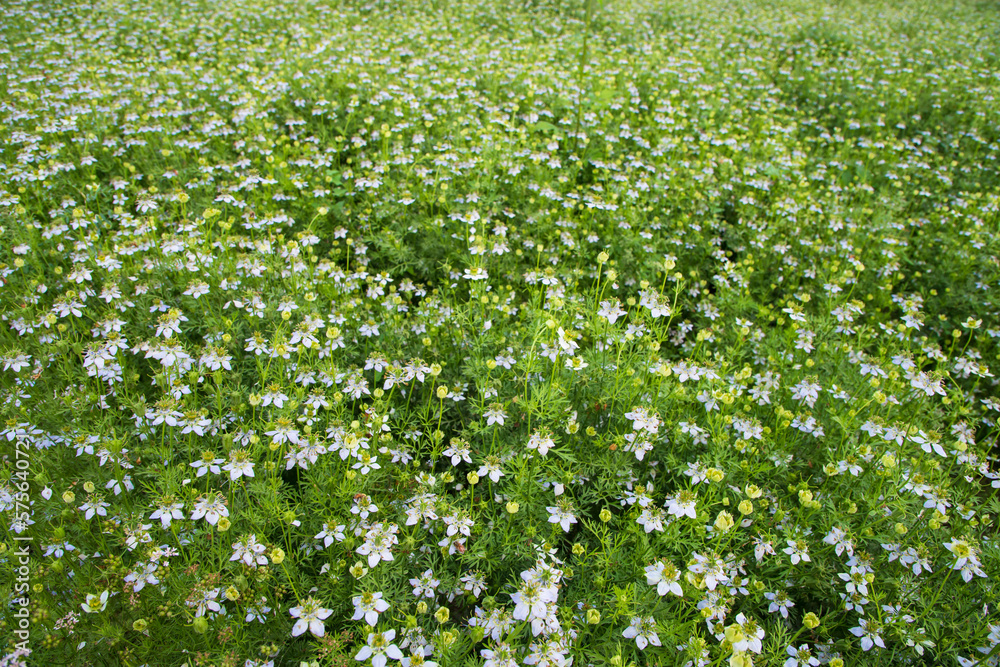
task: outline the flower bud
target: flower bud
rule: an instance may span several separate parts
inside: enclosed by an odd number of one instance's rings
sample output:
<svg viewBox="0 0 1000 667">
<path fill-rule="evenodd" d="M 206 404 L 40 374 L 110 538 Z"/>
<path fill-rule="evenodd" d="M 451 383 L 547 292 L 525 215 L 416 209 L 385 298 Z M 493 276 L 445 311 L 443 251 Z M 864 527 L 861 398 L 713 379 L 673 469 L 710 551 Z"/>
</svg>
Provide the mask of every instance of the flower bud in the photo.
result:
<svg viewBox="0 0 1000 667">
<path fill-rule="evenodd" d="M 753 667 L 752 655 L 744 652 L 740 653 L 735 653 L 730 657 L 729 662 L 730 667 Z"/>
<path fill-rule="evenodd" d="M 732 515 L 727 511 L 724 510 L 719 513 L 713 527 L 720 532 L 726 532 L 734 526 L 734 521 Z"/>
<path fill-rule="evenodd" d="M 596 609 L 588 609 L 586 615 L 587 623 L 591 625 L 595 625 L 599 624 L 601 620 L 601 616 L 600 612 Z"/>
<path fill-rule="evenodd" d="M 612 514 L 607 508 L 603 508 L 599 515 L 600 520 L 604 523 L 609 522 L 612 518 Z"/>
<path fill-rule="evenodd" d="M 450 610 L 446 607 L 440 607 L 434 614 L 435 618 L 439 623 L 443 623 L 447 622 L 450 616 Z"/>
<path fill-rule="evenodd" d="M 519 504 L 514 501 L 510 501 L 506 503 L 506 511 L 510 514 L 516 514 L 519 510 Z"/>
<path fill-rule="evenodd" d="M 195 632 L 199 634 L 204 634 L 207 632 L 209 624 L 207 618 L 202 616 L 196 617 L 193 621 L 192 626 Z"/>
<path fill-rule="evenodd" d="M 820 625 L 820 620 L 814 612 L 808 612 L 803 618 L 803 625 L 810 630 L 814 629 Z"/>
<path fill-rule="evenodd" d="M 726 627 L 724 631 L 725 639 L 729 641 L 732 645 L 745 640 L 746 638 L 742 628 L 739 624 L 734 623 Z"/>
<path fill-rule="evenodd" d="M 282 563 L 285 558 L 285 553 L 280 547 L 276 547 L 271 550 L 270 557 L 274 564 L 279 565 Z"/>
</svg>

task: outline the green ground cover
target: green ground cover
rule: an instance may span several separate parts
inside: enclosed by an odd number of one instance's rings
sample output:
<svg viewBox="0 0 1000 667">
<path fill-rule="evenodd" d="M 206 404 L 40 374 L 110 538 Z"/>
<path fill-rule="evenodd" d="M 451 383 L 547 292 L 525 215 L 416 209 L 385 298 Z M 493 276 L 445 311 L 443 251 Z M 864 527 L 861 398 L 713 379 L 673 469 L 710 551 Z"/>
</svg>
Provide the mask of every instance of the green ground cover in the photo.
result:
<svg viewBox="0 0 1000 667">
<path fill-rule="evenodd" d="M 84 665 L 510 667 L 515 666 L 1000 665 L 997 435 L 1000 316 L 1000 10 L 994 2 L 417 2 L 95 0 L 87 4 L 7 2 L 0 23 L 0 510 L 7 533 L 0 539 L 1 665 Z"/>
</svg>

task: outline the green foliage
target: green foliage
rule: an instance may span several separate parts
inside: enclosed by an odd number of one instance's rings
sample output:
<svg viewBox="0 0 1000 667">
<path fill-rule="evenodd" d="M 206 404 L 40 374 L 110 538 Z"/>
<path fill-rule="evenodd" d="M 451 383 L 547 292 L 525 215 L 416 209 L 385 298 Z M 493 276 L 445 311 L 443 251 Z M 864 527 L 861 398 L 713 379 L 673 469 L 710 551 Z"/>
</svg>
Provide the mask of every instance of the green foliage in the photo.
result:
<svg viewBox="0 0 1000 667">
<path fill-rule="evenodd" d="M 312 2 L 99 1 L 10 4 L 0 23 L 0 136 L 0 444 L 0 514 L 10 529 L 0 544 L 0 585 L 13 592 L 0 616 L 5 664 L 280 665 L 451 667 L 809 664 L 994 664 L 1000 643 L 997 454 L 1000 218 L 997 8 L 988 3 L 734 2 Z"/>
</svg>

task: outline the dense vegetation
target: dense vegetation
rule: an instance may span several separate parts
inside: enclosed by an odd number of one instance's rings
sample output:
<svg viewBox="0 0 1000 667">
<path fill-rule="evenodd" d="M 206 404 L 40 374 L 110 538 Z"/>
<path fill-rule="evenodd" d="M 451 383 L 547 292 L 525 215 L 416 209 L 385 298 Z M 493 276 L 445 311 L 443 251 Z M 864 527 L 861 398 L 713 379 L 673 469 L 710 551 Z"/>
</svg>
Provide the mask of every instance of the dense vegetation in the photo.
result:
<svg viewBox="0 0 1000 667">
<path fill-rule="evenodd" d="M 401 2 L 91 0 L 6 3 L 0 23 L 0 308 L 0 509 L 9 532 L 0 541 L 2 665 L 287 665 L 629 667 L 633 665 L 1000 665 L 996 363 L 1000 325 L 1000 18 L 995 3 L 767 1 Z"/>
</svg>

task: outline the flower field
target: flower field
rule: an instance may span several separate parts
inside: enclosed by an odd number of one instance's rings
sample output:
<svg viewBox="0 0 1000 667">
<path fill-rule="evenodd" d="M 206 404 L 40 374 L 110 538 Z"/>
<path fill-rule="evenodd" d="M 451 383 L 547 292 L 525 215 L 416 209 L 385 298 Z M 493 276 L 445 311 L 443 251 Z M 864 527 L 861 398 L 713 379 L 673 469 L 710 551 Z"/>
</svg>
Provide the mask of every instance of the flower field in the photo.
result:
<svg viewBox="0 0 1000 667">
<path fill-rule="evenodd" d="M 318 0 L 7 2 L 0 20 L 0 512 L 7 531 L 0 541 L 0 665 L 97 665 L 219 667 L 703 667 L 897 665 L 1000 665 L 1000 451 L 1000 8 L 992 2 L 578 0 L 325 2 Z"/>
</svg>

